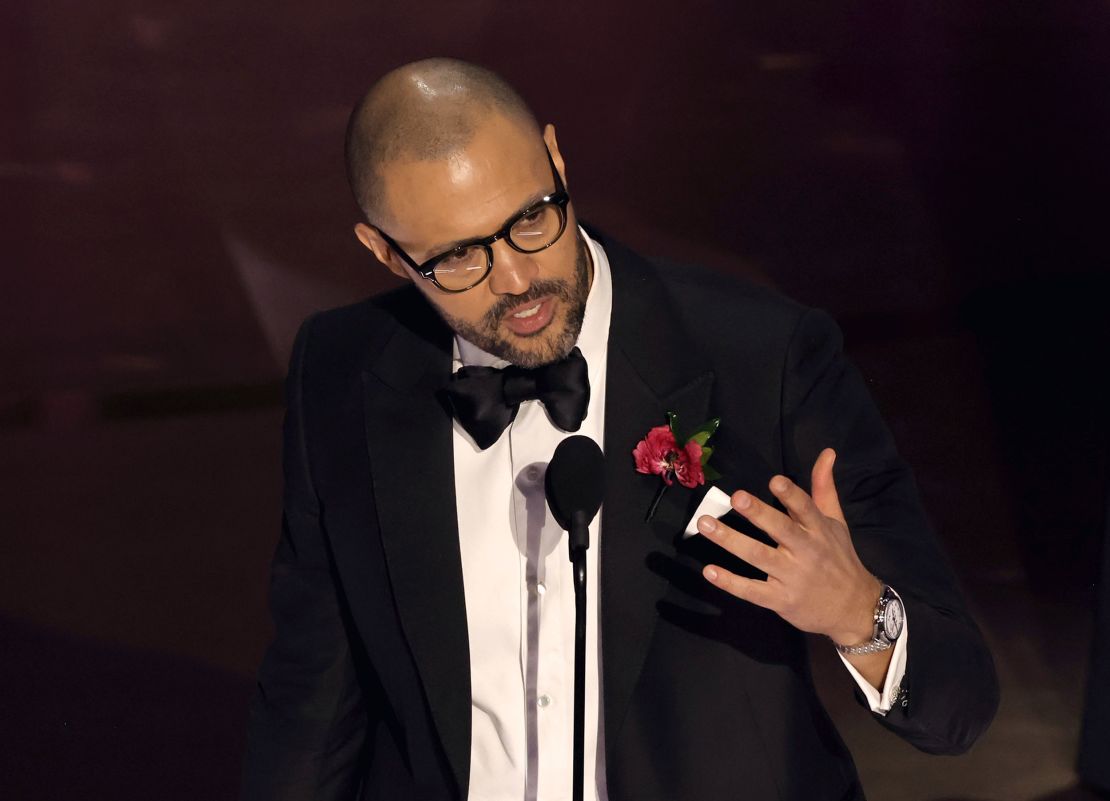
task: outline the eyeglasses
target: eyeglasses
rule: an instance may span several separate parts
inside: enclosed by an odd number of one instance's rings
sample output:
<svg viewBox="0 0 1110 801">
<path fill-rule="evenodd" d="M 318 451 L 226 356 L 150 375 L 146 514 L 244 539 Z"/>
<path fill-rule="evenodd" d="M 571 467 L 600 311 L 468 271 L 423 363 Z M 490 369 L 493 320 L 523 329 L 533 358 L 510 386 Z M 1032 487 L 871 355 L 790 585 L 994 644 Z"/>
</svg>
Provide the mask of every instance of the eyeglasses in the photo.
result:
<svg viewBox="0 0 1110 801">
<path fill-rule="evenodd" d="M 418 265 L 392 238 L 379 228 L 380 235 L 416 272 L 445 292 L 456 293 L 470 289 L 482 282 L 489 274 L 493 265 L 492 244 L 502 238 L 515 250 L 522 253 L 540 252 L 556 243 L 565 231 L 567 219 L 566 212 L 569 196 L 548 150 L 548 159 L 555 182 L 555 191 L 517 214 L 498 231 L 490 236 L 467 241 Z"/>
</svg>

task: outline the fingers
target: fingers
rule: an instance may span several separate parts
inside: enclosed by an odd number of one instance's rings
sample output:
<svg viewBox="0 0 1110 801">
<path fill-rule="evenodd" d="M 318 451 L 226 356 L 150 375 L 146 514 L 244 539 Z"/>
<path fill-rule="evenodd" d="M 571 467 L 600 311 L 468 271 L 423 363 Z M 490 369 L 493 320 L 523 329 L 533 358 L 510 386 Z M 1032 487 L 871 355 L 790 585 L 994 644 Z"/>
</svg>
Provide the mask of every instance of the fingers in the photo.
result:
<svg viewBox="0 0 1110 801">
<path fill-rule="evenodd" d="M 781 545 L 786 545 L 797 539 L 797 525 L 791 517 L 744 491 L 737 491 L 731 497 L 731 504 L 734 510 L 743 516 Z"/>
<path fill-rule="evenodd" d="M 811 531 L 817 530 L 823 522 L 823 516 L 807 493 L 784 476 L 775 476 L 770 483 L 771 490 L 787 510 L 787 515 L 743 490 L 735 492 L 730 500 L 734 509 L 782 545 L 797 540 L 799 527 Z"/>
<path fill-rule="evenodd" d="M 707 515 L 703 515 L 698 522 L 699 531 L 709 539 L 754 567 L 769 575 L 774 575 L 779 556 L 778 550 L 741 533 Z"/>
<path fill-rule="evenodd" d="M 774 591 L 767 581 L 746 578 L 736 575 L 725 569 L 715 565 L 707 565 L 703 570 L 703 575 L 714 585 L 737 597 L 762 607 L 772 609 L 776 603 L 776 596 Z"/>
<path fill-rule="evenodd" d="M 781 475 L 774 476 L 769 485 L 771 491 L 787 510 L 785 514 L 744 491 L 736 491 L 731 498 L 731 504 L 734 509 L 782 545 L 796 538 L 799 527 L 809 532 L 819 532 L 826 524 L 826 518 L 832 518 L 845 523 L 832 475 L 832 467 L 836 453 L 831 449 L 825 449 L 819 456 L 813 468 L 813 487 L 814 493 L 812 497 L 792 481 Z"/>
<path fill-rule="evenodd" d="M 815 503 L 812 497 L 790 480 L 783 475 L 773 477 L 769 485 L 772 492 L 786 508 L 790 516 L 801 526 L 808 531 L 817 531 L 824 523 L 824 516 Z"/>
<path fill-rule="evenodd" d="M 833 476 L 833 467 L 836 457 L 835 451 L 830 448 L 825 448 L 818 457 L 814 465 L 811 478 L 812 493 L 813 501 L 822 514 L 835 519 L 846 525 L 846 521 L 841 508 Z"/>
</svg>

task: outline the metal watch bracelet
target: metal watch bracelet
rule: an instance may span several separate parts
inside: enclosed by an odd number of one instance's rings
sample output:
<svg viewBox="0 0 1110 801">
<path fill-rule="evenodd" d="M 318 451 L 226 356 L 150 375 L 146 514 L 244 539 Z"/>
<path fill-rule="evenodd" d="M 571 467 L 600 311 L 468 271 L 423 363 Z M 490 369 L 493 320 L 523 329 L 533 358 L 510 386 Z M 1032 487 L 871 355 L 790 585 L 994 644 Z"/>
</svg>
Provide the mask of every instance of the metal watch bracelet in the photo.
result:
<svg viewBox="0 0 1110 801">
<path fill-rule="evenodd" d="M 877 602 L 873 615 L 875 624 L 875 628 L 872 638 L 866 642 L 853 645 L 842 645 L 834 642 L 835 647 L 842 655 L 862 655 L 878 653 L 889 649 L 894 646 L 894 641 L 888 637 L 879 624 L 881 618 L 885 613 L 890 601 L 895 600 L 900 604 L 900 599 L 890 586 L 884 583 L 882 592 Z"/>
</svg>

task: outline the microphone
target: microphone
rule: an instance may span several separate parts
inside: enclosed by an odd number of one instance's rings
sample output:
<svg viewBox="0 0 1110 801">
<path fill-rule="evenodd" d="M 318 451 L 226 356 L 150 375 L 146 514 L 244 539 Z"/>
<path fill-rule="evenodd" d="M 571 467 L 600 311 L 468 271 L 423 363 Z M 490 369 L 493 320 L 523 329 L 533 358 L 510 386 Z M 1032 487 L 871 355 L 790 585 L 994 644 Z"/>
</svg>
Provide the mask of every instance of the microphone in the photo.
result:
<svg viewBox="0 0 1110 801">
<path fill-rule="evenodd" d="M 576 435 L 565 438 L 558 445 L 546 470 L 545 487 L 547 501 L 558 524 L 570 533 L 570 548 L 573 555 L 576 550 L 589 548 L 588 526 L 600 507 L 604 493 L 604 457 L 600 448 L 593 439 L 582 435 Z"/>
<path fill-rule="evenodd" d="M 589 524 L 599 510 L 604 494 L 604 459 L 601 449 L 593 439 L 583 435 L 575 435 L 566 438 L 558 445 L 547 467 L 545 479 L 545 492 L 549 507 L 560 527 L 567 531 L 575 599 L 574 714 L 572 736 L 572 801 L 584 801 L 584 721 L 586 630 L 586 554 L 589 544 Z"/>
</svg>

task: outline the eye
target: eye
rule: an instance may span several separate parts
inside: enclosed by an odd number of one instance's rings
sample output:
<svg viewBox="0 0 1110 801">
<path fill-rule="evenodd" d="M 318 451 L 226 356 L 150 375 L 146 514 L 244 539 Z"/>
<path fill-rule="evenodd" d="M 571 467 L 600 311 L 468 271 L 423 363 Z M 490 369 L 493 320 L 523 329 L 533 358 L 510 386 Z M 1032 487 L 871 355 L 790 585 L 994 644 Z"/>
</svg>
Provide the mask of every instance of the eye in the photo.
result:
<svg viewBox="0 0 1110 801">
<path fill-rule="evenodd" d="M 440 275 L 459 274 L 485 268 L 486 264 L 486 256 L 482 247 L 470 245 L 458 248 L 444 255 L 436 264 L 434 272 Z"/>
<path fill-rule="evenodd" d="M 466 264 L 471 258 L 470 248 L 462 248 L 451 252 L 438 262 L 437 267 L 437 271 L 441 269 L 455 269 Z"/>
</svg>

